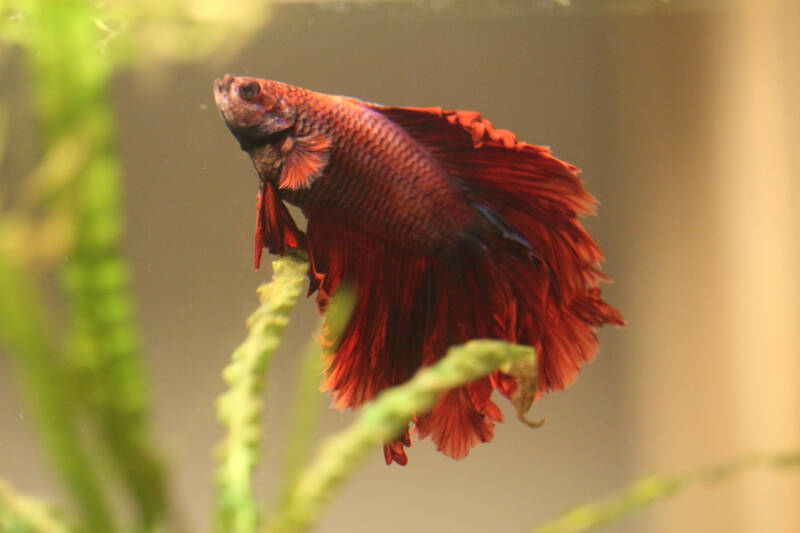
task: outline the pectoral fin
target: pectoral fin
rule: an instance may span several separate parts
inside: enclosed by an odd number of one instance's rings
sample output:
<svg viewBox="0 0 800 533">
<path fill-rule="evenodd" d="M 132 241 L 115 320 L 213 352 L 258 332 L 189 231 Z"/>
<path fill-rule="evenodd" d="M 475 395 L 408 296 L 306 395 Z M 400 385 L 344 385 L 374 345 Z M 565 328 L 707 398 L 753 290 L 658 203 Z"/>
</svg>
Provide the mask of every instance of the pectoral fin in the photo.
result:
<svg viewBox="0 0 800 533">
<path fill-rule="evenodd" d="M 327 136 L 320 134 L 313 134 L 308 136 L 298 137 L 287 137 L 280 149 L 284 155 L 283 168 L 280 179 L 278 184 L 280 188 L 294 190 L 310 187 L 313 181 L 321 175 L 328 162 L 331 143 Z"/>
</svg>

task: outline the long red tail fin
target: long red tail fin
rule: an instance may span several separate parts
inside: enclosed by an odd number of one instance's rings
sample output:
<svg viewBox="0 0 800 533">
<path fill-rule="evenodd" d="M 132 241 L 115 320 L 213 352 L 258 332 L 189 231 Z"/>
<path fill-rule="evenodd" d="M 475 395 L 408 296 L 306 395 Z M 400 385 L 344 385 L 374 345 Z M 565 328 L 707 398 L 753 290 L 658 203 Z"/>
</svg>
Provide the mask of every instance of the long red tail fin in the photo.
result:
<svg viewBox="0 0 800 533">
<path fill-rule="evenodd" d="M 477 113 L 469 111 L 446 111 L 439 108 L 411 108 L 370 106 L 401 126 L 431 151 L 448 171 L 467 186 L 472 203 L 489 208 L 506 223 L 520 233 L 530 245 L 538 261 L 527 261 L 505 247 L 492 250 L 498 256 L 494 263 L 499 275 L 515 288 L 518 308 L 517 342 L 537 347 L 540 373 L 538 390 L 562 389 L 574 380 L 582 363 L 591 359 L 598 347 L 594 327 L 607 323 L 620 326 L 625 323 L 620 313 L 601 299 L 598 282 L 608 280 L 598 269 L 603 257 L 596 244 L 579 223 L 578 216 L 594 213 L 595 200 L 583 187 L 576 167 L 554 158 L 548 148 L 519 142 L 510 131 L 495 129 Z"/>
<path fill-rule="evenodd" d="M 383 389 L 407 380 L 422 366 L 430 364 L 443 355 L 448 346 L 476 338 L 498 338 L 513 339 L 515 311 L 511 285 L 498 277 L 489 265 L 491 258 L 483 251 L 469 261 L 456 265 L 452 261 L 411 254 L 406 250 L 386 243 L 376 236 L 332 213 L 307 209 L 309 251 L 312 267 L 312 290 L 318 290 L 318 302 L 322 308 L 344 280 L 355 281 L 357 300 L 348 325 L 327 359 L 327 376 L 323 386 L 333 393 L 335 407 L 354 407 L 371 399 Z M 445 454 L 462 458 L 475 443 L 492 439 L 494 421 L 501 420 L 500 411 L 490 398 L 493 383 L 486 378 L 444 396 L 430 413 L 419 413 L 416 419 L 417 432 L 422 437 L 430 435 Z M 406 464 L 403 447 L 410 444 L 407 434 L 386 445 L 386 460 Z"/>
</svg>

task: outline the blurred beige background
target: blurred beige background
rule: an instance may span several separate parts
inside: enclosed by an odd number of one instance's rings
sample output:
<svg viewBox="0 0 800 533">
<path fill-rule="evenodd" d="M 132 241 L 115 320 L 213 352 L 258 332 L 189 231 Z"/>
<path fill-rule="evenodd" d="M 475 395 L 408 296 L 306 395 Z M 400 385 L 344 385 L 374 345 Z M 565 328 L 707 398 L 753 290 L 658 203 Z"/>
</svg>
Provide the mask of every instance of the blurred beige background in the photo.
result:
<svg viewBox="0 0 800 533">
<path fill-rule="evenodd" d="M 208 525 L 213 448 L 221 436 L 212 405 L 223 388 L 219 373 L 245 332 L 243 321 L 256 304 L 254 289 L 270 272 L 251 272 L 256 175 L 213 108 L 211 80 L 226 72 L 272 78 L 326 92 L 347 94 L 388 104 L 475 109 L 528 142 L 552 145 L 556 155 L 582 167 L 587 188 L 601 200 L 599 216 L 585 222 L 608 256 L 605 271 L 616 280 L 604 293 L 628 317 L 628 329 L 601 331 L 601 352 L 572 388 L 537 403 L 532 416 L 549 415 L 546 427 L 533 432 L 512 419 L 497 428 L 494 443 L 477 447 L 467 459 L 457 463 L 437 453 L 428 441 L 414 443 L 407 468 L 385 467 L 378 449 L 327 510 L 320 532 L 466 532 L 523 531 L 579 502 L 611 492 L 643 473 L 678 471 L 754 450 L 785 450 L 800 447 L 800 289 L 799 188 L 796 169 L 800 166 L 800 8 L 752 0 L 734 9 L 721 3 L 688 10 L 664 3 L 653 9 L 542 10 L 520 3 L 505 8 L 461 9 L 461 4 L 350 6 L 346 3 L 275 6 L 269 23 L 245 51 L 224 65 L 182 66 L 117 78 L 115 90 L 127 176 L 127 250 L 132 262 L 152 389 L 156 434 L 171 464 L 172 485 L 194 530 Z M 617 532 L 800 532 L 800 475 L 761 472 L 715 488 L 698 488 L 608 529 Z M 261 495 L 268 499 L 279 468 L 297 358 L 318 317 L 311 301 L 301 303 L 271 370 L 266 394 L 264 462 L 258 474 Z M 0 356 L 0 474 L 27 492 L 59 498 L 24 415 L 6 359 Z M 345 427 L 352 415 L 327 409 L 328 399 L 320 395 L 321 435 Z M 12 61 L 3 71 L 3 88 L 25 89 L 20 63 Z M 9 159 L 28 157 L 30 137 L 23 125 Z"/>
</svg>

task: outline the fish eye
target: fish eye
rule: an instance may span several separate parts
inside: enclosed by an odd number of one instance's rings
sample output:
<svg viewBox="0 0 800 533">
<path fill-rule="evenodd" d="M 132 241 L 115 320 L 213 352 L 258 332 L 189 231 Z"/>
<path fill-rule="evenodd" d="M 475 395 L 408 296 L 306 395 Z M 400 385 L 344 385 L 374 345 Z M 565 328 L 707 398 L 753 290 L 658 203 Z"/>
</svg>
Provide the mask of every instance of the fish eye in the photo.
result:
<svg viewBox="0 0 800 533">
<path fill-rule="evenodd" d="M 252 82 L 239 86 L 238 93 L 239 97 L 247 101 L 253 100 L 260 92 L 260 85 L 257 81 L 252 81 Z"/>
</svg>

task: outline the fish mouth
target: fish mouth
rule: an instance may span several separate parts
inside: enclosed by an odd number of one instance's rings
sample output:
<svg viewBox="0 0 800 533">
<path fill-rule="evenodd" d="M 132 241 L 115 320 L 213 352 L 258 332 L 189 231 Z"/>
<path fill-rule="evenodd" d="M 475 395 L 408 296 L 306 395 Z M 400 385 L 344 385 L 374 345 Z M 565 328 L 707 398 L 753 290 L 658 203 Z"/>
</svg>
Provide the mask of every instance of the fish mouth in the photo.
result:
<svg viewBox="0 0 800 533">
<path fill-rule="evenodd" d="M 235 79 L 235 77 L 228 73 L 224 75 L 222 79 L 219 78 L 215 79 L 214 84 L 215 93 L 219 94 L 228 93 L 232 84 Z"/>
<path fill-rule="evenodd" d="M 218 78 L 214 80 L 214 97 L 218 108 L 222 111 L 224 107 L 227 107 L 227 103 L 230 97 L 231 90 L 235 77 L 230 74 L 225 74 L 222 79 Z"/>
<path fill-rule="evenodd" d="M 222 79 L 218 78 L 213 82 L 214 90 L 214 99 L 216 105 L 226 122 L 229 122 L 233 117 L 230 107 L 231 107 L 231 90 L 235 77 L 227 73 Z"/>
</svg>

